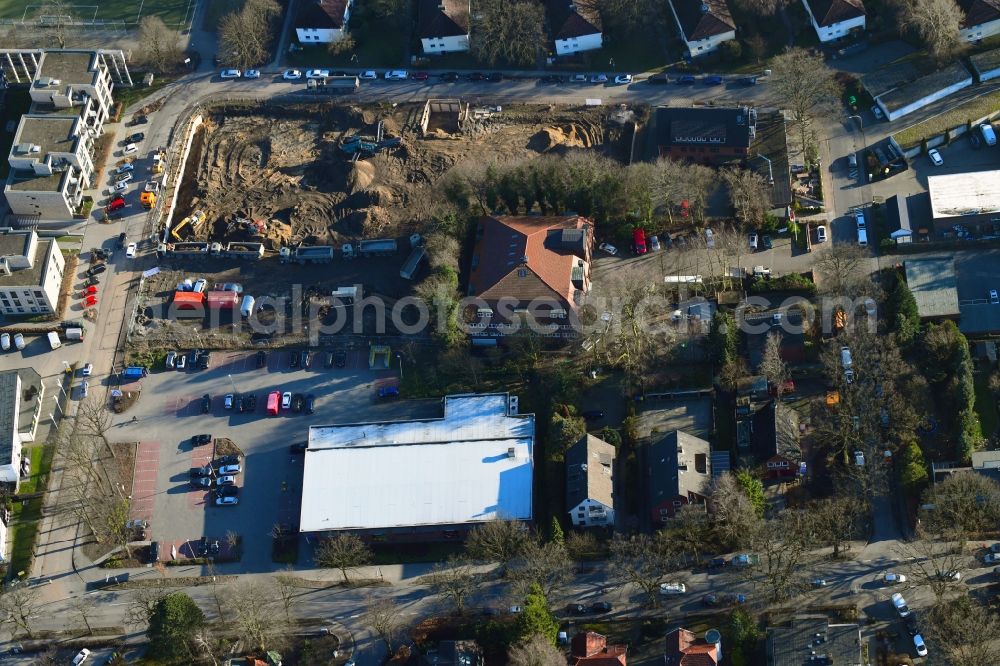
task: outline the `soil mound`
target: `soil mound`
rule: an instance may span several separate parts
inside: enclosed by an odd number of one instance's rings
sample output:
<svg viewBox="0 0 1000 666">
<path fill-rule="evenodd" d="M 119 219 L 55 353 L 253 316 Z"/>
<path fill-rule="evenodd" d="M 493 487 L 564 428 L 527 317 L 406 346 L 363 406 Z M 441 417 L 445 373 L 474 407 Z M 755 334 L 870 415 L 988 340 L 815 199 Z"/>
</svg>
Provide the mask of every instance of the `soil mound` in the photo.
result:
<svg viewBox="0 0 1000 666">
<path fill-rule="evenodd" d="M 374 178 L 375 169 L 371 163 L 366 161 L 358 160 L 353 165 L 347 179 L 347 191 L 352 194 L 359 191 L 368 189 Z"/>
<path fill-rule="evenodd" d="M 557 148 L 588 148 L 601 143 L 601 132 L 599 128 L 590 124 L 570 123 L 562 126 L 552 126 L 544 128 L 531 137 L 528 147 L 536 152 L 545 153 Z"/>
</svg>

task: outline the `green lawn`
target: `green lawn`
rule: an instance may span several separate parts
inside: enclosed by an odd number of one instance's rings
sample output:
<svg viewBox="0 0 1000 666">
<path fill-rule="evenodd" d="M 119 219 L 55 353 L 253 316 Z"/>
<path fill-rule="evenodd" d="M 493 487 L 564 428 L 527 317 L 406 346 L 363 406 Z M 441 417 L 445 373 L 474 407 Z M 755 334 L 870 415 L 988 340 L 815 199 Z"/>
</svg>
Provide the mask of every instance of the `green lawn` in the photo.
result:
<svg viewBox="0 0 1000 666">
<path fill-rule="evenodd" d="M 975 397 L 975 409 L 980 419 L 983 433 L 986 437 L 992 436 L 995 432 L 1000 421 L 1000 417 L 997 410 L 996 399 L 989 387 L 989 375 L 983 371 L 974 375 Z"/>
<path fill-rule="evenodd" d="M 177 79 L 171 75 L 154 78 L 153 85 L 146 87 L 140 84 L 130 88 L 124 87 L 116 87 L 113 92 L 113 97 L 115 101 L 122 102 L 124 109 L 157 91 L 166 85 Z"/>
<path fill-rule="evenodd" d="M 99 20 L 120 21 L 136 25 L 142 16 L 157 15 L 169 26 L 179 26 L 190 20 L 190 15 L 194 10 L 198 0 L 158 0 L 154 2 L 137 2 L 133 0 L 94 0 L 90 2 L 75 0 L 67 0 L 66 4 L 72 7 L 75 17 L 86 20 L 95 19 Z M 0 18 L 14 18 L 33 17 L 41 4 L 39 0 L 0 0 Z M 206 0 L 214 4 L 217 0 Z"/>
<path fill-rule="evenodd" d="M 289 65 L 304 68 L 330 67 L 369 68 L 390 68 L 403 66 L 404 54 L 403 44 L 395 40 L 380 38 L 376 36 L 370 37 L 354 32 L 358 47 L 353 52 L 333 54 L 323 45 L 307 45 L 296 51 L 287 55 L 286 61 Z"/>
<path fill-rule="evenodd" d="M 1000 105 L 1000 91 L 993 91 L 963 103 L 935 116 L 897 132 L 893 137 L 902 148 L 906 149 L 920 144 L 922 139 L 929 139 L 950 130 L 994 113 Z"/>
<path fill-rule="evenodd" d="M 16 573 L 27 570 L 35 543 L 42 511 L 43 498 L 38 498 L 23 502 L 15 502 L 12 507 L 11 541 L 10 571 Z M 32 474 L 20 487 L 19 494 L 29 494 L 43 490 L 52 462 L 54 447 L 35 446 L 27 450 L 31 461 Z"/>
<path fill-rule="evenodd" d="M 210 0 L 203 14 L 202 26 L 204 30 L 212 32 L 217 30 L 219 22 L 223 16 L 234 11 L 240 10 L 243 6 L 245 0 Z"/>
</svg>

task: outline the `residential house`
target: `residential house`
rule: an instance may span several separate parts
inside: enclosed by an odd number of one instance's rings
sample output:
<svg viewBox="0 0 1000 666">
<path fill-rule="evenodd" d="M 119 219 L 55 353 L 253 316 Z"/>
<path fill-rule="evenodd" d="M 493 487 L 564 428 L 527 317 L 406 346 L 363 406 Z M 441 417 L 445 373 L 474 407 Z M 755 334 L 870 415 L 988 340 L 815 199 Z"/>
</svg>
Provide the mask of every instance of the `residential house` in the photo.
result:
<svg viewBox="0 0 1000 666">
<path fill-rule="evenodd" d="M 572 325 L 577 310 L 591 286 L 590 271 L 594 240 L 592 224 L 588 219 L 575 215 L 561 216 L 500 216 L 483 218 L 478 222 L 467 293 L 480 299 L 472 324 L 466 324 L 466 329 L 473 338 L 497 337 L 515 333 L 524 325 L 549 338 L 575 338 L 579 329 Z"/>
<path fill-rule="evenodd" d="M 862 641 L 860 627 L 856 624 L 830 624 L 826 617 L 796 617 L 789 625 L 768 628 L 766 642 L 767 666 L 801 666 L 808 663 L 820 663 L 835 664 L 839 666 L 862 666 L 865 662 L 862 652 Z M 816 660 L 822 656 L 823 660 Z"/>
<path fill-rule="evenodd" d="M 608 645 L 606 637 L 595 632 L 589 631 L 576 634 L 571 641 L 570 666 L 627 666 L 626 656 L 627 646 L 623 645 Z"/>
<path fill-rule="evenodd" d="M 566 506 L 569 510 L 571 522 L 575 527 L 613 526 L 615 518 L 614 497 L 614 465 L 616 450 L 612 445 L 597 437 L 587 434 L 565 452 L 566 482 Z"/>
<path fill-rule="evenodd" d="M 554 42 L 557 56 L 564 56 L 602 48 L 603 44 L 602 22 L 599 12 L 590 4 L 577 4 L 570 0 L 546 0 L 546 11 L 550 34 Z"/>
<path fill-rule="evenodd" d="M 866 23 L 866 11 L 862 0 L 801 0 L 821 44 L 845 37 L 853 31 L 864 31 Z"/>
<path fill-rule="evenodd" d="M 647 446 L 645 470 L 648 477 L 647 486 L 649 490 L 648 507 L 654 525 L 667 521 L 686 504 L 703 504 L 707 498 L 711 479 L 710 460 L 710 444 L 706 441 L 682 431 L 674 430 Z"/>
<path fill-rule="evenodd" d="M 736 38 L 736 25 L 725 0 L 669 0 L 669 4 L 680 34 L 681 40 L 685 43 L 687 55 L 692 58 L 709 54 L 717 50 L 722 43 Z"/>
<path fill-rule="evenodd" d="M 475 640 L 441 640 L 435 648 L 430 650 L 424 655 L 421 663 L 427 666 L 483 666 L 484 662 L 483 651 Z"/>
<path fill-rule="evenodd" d="M 718 666 L 722 661 L 721 646 L 717 643 L 708 643 L 703 639 L 697 637 L 694 633 L 682 628 L 677 628 L 666 634 L 665 643 L 664 666 Z"/>
<path fill-rule="evenodd" d="M 756 134 L 756 109 L 741 107 L 658 107 L 654 113 L 655 132 L 659 155 L 677 160 L 684 160 L 707 164 L 719 164 L 736 161 L 741 162 L 749 156 L 751 142 Z"/>
<path fill-rule="evenodd" d="M 34 441 L 40 416 L 44 389 L 40 375 L 32 368 L 22 368 L 17 370 L 0 373 L 0 483 L 15 485 L 19 483 L 22 452 L 22 445 Z"/>
<path fill-rule="evenodd" d="M 0 314 L 12 315 L 51 314 L 57 311 L 65 266 L 65 261 L 56 240 L 52 238 L 41 239 L 35 231 L 8 231 L 0 232 Z"/>
<path fill-rule="evenodd" d="M 1000 33 L 1000 0 L 956 0 L 964 16 L 960 24 L 960 35 L 966 42 L 973 43 Z"/>
<path fill-rule="evenodd" d="M 470 0 L 419 0 L 417 31 L 424 55 L 469 51 L 470 46 Z"/>
<path fill-rule="evenodd" d="M 351 11 L 353 4 L 353 0 L 303 0 L 296 17 L 295 24 L 296 36 L 301 44 L 330 44 L 346 35 Z"/>
<path fill-rule="evenodd" d="M 780 481 L 794 478 L 798 472 L 801 455 L 798 439 L 798 426 L 797 413 L 777 400 L 770 400 L 761 406 L 755 405 L 751 415 L 738 419 L 737 426 L 737 445 L 739 458 L 764 467 L 764 480 Z"/>
<path fill-rule="evenodd" d="M 888 213 L 888 225 L 889 237 L 897 244 L 909 243 L 913 241 L 913 233 L 910 221 L 907 198 L 905 194 L 896 194 L 886 201 L 886 206 Z"/>
</svg>

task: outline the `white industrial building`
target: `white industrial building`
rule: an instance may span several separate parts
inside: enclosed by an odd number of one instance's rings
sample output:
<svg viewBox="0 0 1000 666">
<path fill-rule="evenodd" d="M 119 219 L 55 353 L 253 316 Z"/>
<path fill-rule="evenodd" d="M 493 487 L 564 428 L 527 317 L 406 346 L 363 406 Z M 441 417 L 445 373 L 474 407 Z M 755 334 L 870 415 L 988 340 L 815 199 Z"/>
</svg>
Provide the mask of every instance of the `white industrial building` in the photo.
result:
<svg viewBox="0 0 1000 666">
<path fill-rule="evenodd" d="M 407 421 L 320 426 L 311 426 L 305 455 L 300 522 L 301 532 L 326 533 L 344 530 L 363 531 L 369 536 L 419 534 L 427 538 L 454 536 L 453 532 L 495 519 L 531 520 L 532 508 L 534 416 L 517 414 L 517 398 L 500 393 L 446 396 L 443 400 L 444 417 Z"/>
<path fill-rule="evenodd" d="M 929 176 L 927 185 L 931 206 L 932 216 L 936 230 L 946 232 L 954 229 L 953 225 L 958 224 L 968 227 L 976 227 L 991 228 L 1000 221 L 1000 190 L 997 186 L 1000 181 L 1000 169 L 991 171 L 969 172 Z"/>
<path fill-rule="evenodd" d="M 0 230 L 0 313 L 7 315 L 49 314 L 56 311 L 65 268 L 65 261 L 55 239 L 42 239 L 33 231 L 8 231 Z"/>
</svg>

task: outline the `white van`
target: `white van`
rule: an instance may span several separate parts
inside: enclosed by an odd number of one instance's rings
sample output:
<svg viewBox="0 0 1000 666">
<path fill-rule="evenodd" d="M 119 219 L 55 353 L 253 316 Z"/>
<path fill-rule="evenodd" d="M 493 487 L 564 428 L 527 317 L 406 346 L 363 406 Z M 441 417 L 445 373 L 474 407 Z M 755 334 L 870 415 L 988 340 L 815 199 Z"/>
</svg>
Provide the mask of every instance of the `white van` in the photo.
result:
<svg viewBox="0 0 1000 666">
<path fill-rule="evenodd" d="M 866 230 L 859 228 L 858 231 L 858 245 L 861 247 L 867 247 L 868 243 Z"/>
<path fill-rule="evenodd" d="M 243 317 L 250 317 L 253 311 L 255 301 L 253 297 L 249 295 L 245 295 L 242 300 L 240 312 Z"/>
<path fill-rule="evenodd" d="M 908 616 L 910 612 L 905 600 L 900 593 L 896 593 L 891 596 L 891 601 L 899 616 L 904 618 Z"/>
<path fill-rule="evenodd" d="M 840 350 L 841 361 L 842 365 L 845 369 L 852 367 L 852 357 L 851 352 L 848 346 L 842 346 Z"/>
<path fill-rule="evenodd" d="M 50 331 L 47 335 L 48 340 L 51 348 L 53 350 L 57 349 L 62 346 L 58 333 L 54 331 Z"/>
<path fill-rule="evenodd" d="M 997 141 L 996 135 L 994 129 L 990 123 L 984 123 L 979 126 L 983 139 L 988 146 L 992 146 L 996 145 Z"/>
</svg>

